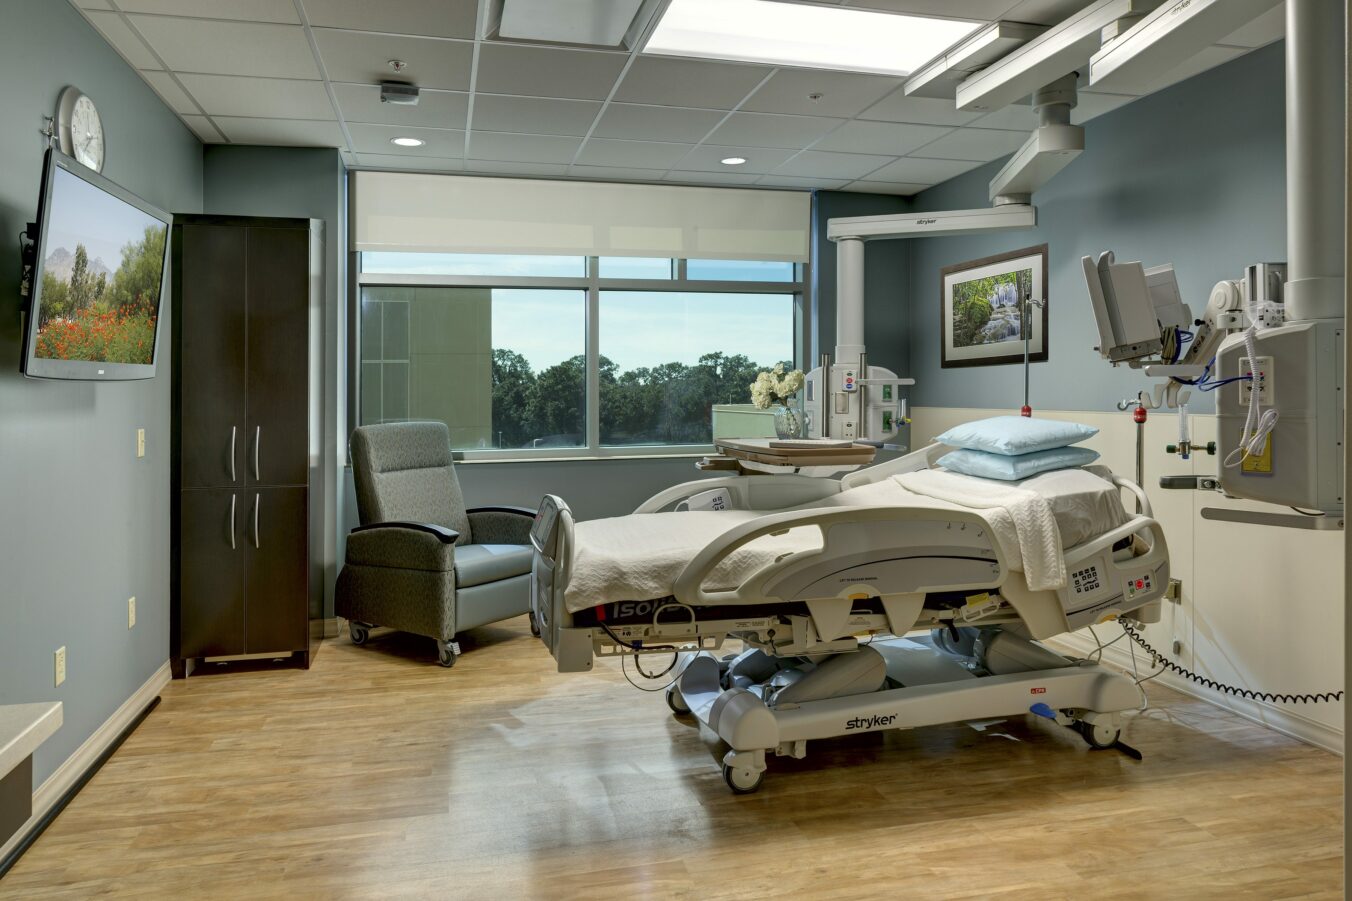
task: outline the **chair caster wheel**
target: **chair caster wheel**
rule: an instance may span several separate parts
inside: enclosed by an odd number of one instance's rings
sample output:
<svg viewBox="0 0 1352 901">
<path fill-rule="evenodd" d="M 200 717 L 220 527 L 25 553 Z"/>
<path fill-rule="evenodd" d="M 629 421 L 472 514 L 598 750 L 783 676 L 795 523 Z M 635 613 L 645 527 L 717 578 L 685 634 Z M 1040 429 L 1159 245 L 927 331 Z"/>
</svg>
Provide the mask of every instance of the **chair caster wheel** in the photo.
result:
<svg viewBox="0 0 1352 901">
<path fill-rule="evenodd" d="M 748 770 L 732 767 L 725 764 L 723 768 L 723 776 L 726 783 L 734 794 L 748 794 L 756 792 L 760 787 L 764 779 L 765 771 L 755 772 Z"/>
<path fill-rule="evenodd" d="M 531 634 L 537 638 L 541 636 L 541 630 L 537 620 L 533 613 L 527 613 Z"/>
<path fill-rule="evenodd" d="M 1120 728 L 1107 725 L 1096 725 L 1083 720 L 1075 722 L 1075 729 L 1093 749 L 1106 749 L 1114 747 L 1117 743 L 1120 736 Z"/>
<path fill-rule="evenodd" d="M 667 705 L 676 715 L 685 715 L 690 713 L 691 709 L 685 701 L 678 687 L 672 683 L 664 692 Z"/>
<path fill-rule="evenodd" d="M 351 622 L 349 627 L 350 637 L 353 644 L 359 646 L 365 644 L 369 638 L 370 625 L 356 622 Z"/>
<path fill-rule="evenodd" d="M 454 666 L 460 653 L 458 643 L 453 641 L 437 641 L 438 661 L 442 667 L 449 668 Z"/>
</svg>

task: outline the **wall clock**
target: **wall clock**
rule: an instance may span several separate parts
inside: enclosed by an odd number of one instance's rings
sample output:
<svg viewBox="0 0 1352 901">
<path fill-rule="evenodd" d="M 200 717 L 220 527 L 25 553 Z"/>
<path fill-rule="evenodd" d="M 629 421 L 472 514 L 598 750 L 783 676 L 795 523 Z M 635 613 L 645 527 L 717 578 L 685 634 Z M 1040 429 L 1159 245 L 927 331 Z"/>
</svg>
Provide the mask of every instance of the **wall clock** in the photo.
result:
<svg viewBox="0 0 1352 901">
<path fill-rule="evenodd" d="M 70 85 L 60 95 L 56 117 L 60 150 L 98 173 L 102 171 L 105 153 L 104 132 L 99 114 L 92 100 L 75 87 Z"/>
</svg>

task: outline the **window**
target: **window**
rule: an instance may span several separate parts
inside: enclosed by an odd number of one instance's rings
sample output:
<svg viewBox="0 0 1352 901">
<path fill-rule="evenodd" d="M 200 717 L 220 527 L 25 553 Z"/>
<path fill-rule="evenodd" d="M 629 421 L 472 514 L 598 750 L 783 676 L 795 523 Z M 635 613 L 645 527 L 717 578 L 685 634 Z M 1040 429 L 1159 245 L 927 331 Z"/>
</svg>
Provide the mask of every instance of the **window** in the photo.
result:
<svg viewBox="0 0 1352 901">
<path fill-rule="evenodd" d="M 642 453 L 672 447 L 707 448 L 712 438 L 711 408 L 714 404 L 751 402 L 749 387 L 759 370 L 798 358 L 796 322 L 800 320 L 802 270 L 793 264 L 608 257 L 532 257 L 512 254 L 360 253 L 358 345 L 354 414 L 360 424 L 434 419 L 448 424 L 454 447 L 475 458 Z M 737 290 L 707 290 L 698 281 L 738 281 Z M 713 274 L 696 281 L 697 262 Z M 776 278 L 780 265 L 788 269 L 787 280 Z"/>
<path fill-rule="evenodd" d="M 792 294 L 732 294 L 675 292 L 611 291 L 601 289 L 599 305 L 599 370 L 600 440 L 601 445 L 703 445 L 712 442 L 711 405 L 749 402 L 749 387 L 760 370 L 794 358 L 794 298 Z"/>
<path fill-rule="evenodd" d="M 753 281 L 790 283 L 795 281 L 795 265 L 791 263 L 768 261 L 736 260 L 708 260 L 692 259 L 687 262 L 687 277 L 692 280 Z"/>
</svg>

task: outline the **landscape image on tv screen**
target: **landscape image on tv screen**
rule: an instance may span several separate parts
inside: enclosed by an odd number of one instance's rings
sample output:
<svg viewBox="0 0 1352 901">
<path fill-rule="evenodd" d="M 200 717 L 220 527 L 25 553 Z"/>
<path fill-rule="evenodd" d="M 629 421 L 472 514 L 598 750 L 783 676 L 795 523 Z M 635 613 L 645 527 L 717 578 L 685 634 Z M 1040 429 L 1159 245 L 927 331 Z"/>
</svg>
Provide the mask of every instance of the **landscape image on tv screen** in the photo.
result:
<svg viewBox="0 0 1352 901">
<path fill-rule="evenodd" d="M 153 361 L 168 225 L 59 167 L 55 169 L 44 213 L 44 243 L 34 356 L 47 359 L 152 365 Z"/>
</svg>

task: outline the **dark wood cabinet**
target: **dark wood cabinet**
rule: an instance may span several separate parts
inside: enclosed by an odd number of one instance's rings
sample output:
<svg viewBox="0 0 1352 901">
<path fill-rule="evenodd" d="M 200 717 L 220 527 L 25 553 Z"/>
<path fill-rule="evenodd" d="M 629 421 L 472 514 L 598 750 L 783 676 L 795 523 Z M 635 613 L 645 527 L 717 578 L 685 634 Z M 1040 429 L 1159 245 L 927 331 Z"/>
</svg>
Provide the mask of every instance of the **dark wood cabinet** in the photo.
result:
<svg viewBox="0 0 1352 901">
<path fill-rule="evenodd" d="M 310 449 L 318 419 L 319 381 L 318 323 L 322 300 L 323 225 L 320 221 L 178 215 L 173 230 L 174 343 L 173 526 L 174 537 L 171 654 L 175 676 L 186 676 L 201 659 L 260 655 L 293 656 L 308 666 L 315 633 L 310 620 L 320 588 L 310 531 L 321 527 L 318 506 L 320 490 Z"/>
</svg>

